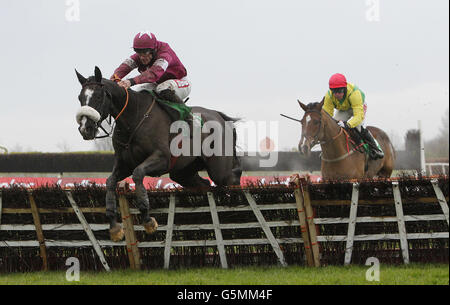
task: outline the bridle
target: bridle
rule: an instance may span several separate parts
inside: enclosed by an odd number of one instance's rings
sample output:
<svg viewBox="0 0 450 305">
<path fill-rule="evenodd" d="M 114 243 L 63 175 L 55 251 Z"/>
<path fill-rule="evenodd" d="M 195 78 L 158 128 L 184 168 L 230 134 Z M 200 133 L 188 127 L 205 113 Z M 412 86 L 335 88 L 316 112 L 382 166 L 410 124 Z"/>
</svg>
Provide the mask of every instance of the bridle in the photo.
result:
<svg viewBox="0 0 450 305">
<path fill-rule="evenodd" d="M 317 113 L 320 118 L 320 123 L 318 131 L 312 136 L 306 136 L 303 127 L 303 120 L 299 120 L 283 114 L 280 115 L 292 120 L 302 123 L 302 136 L 299 145 L 303 143 L 305 138 L 309 142 L 310 148 L 318 144 L 323 145 L 331 143 L 335 141 L 339 137 L 344 134 L 346 138 L 347 148 L 347 153 L 337 158 L 333 159 L 326 159 L 321 156 L 322 161 L 327 162 L 335 162 L 344 159 L 352 154 L 356 151 L 362 152 L 359 150 L 363 144 L 357 145 L 351 138 L 348 131 L 346 131 L 344 127 L 339 126 L 340 128 L 339 133 L 330 139 L 326 141 L 320 141 L 319 138 L 320 134 L 324 128 L 324 124 L 322 118 L 322 111 L 320 110 L 310 109 L 312 110 L 305 110 L 305 117 L 309 113 Z M 349 147 L 349 142 L 353 142 L 352 143 L 354 147 L 351 151 Z M 335 119 L 330 116 L 333 121 L 337 122 Z M 299 102 L 304 110 L 305 109 L 303 105 Z M 312 141 L 309 140 L 312 138 Z"/>
<path fill-rule="evenodd" d="M 131 133 L 127 142 L 126 144 L 122 142 L 117 139 L 113 139 L 115 142 L 123 147 L 127 150 L 131 149 L 130 148 L 131 142 L 132 142 L 135 135 L 144 122 L 149 116 L 156 102 L 156 99 L 153 95 L 152 100 L 152 102 L 144 115 L 137 125 Z M 116 123 L 118 119 L 122 114 L 128 105 L 129 95 L 128 89 L 124 88 L 126 92 L 126 100 L 124 105 L 122 109 L 119 113 L 115 118 Z M 115 73 L 113 76 L 113 81 L 117 83 L 121 81 L 121 80 Z M 134 159 L 131 153 L 131 157 L 134 163 Z"/>
<path fill-rule="evenodd" d="M 322 156 L 321 157 L 322 161 L 327 162 L 336 162 L 345 159 L 359 149 L 362 144 L 358 146 L 355 145 L 348 132 L 343 127 L 339 126 L 340 129 L 338 134 L 334 136 L 330 139 L 326 141 L 321 141 L 318 139 L 321 131 L 323 127 L 322 116 L 322 115 L 321 111 L 314 110 L 310 110 L 306 112 L 305 111 L 305 115 L 310 112 L 314 112 L 319 114 L 320 118 L 320 124 L 318 132 L 313 136 L 313 140 L 311 143 L 311 147 L 312 147 L 317 144 L 324 145 L 324 144 L 328 144 L 334 142 L 337 138 L 343 134 L 345 134 L 347 146 L 347 153 L 341 156 L 334 159 L 327 159 Z M 350 150 L 349 145 L 349 141 L 353 143 L 354 146 L 356 146 L 354 149 Z M 333 117 L 332 119 L 336 122 L 336 121 Z"/>
<path fill-rule="evenodd" d="M 101 136 L 97 136 L 93 139 L 99 139 L 109 137 L 111 137 L 112 130 L 114 130 L 114 126 L 111 126 L 111 116 L 110 111 L 111 107 L 114 107 L 112 103 L 112 96 L 110 92 L 104 88 L 104 84 L 100 82 L 89 82 L 82 85 L 83 90 L 86 86 L 91 86 L 93 85 L 98 86 L 102 89 L 103 93 L 103 100 L 100 109 L 102 109 L 102 113 L 100 119 L 95 123 L 97 128 L 101 129 L 105 134 Z M 127 89 L 124 89 L 126 93 L 126 99 L 125 103 L 123 107 L 119 113 L 114 119 L 115 123 L 122 114 L 128 105 L 129 97 L 129 93 Z M 102 122 L 108 117 L 107 123 L 112 127 L 110 132 L 106 131 L 102 124 Z M 104 106 L 107 95 L 109 100 L 107 107 Z M 103 112 L 108 114 L 104 116 Z M 117 78 L 113 80 L 117 82 Z M 105 109 L 110 109 L 106 112 Z"/>
<path fill-rule="evenodd" d="M 322 116 L 321 112 L 316 110 L 309 110 L 307 111 L 306 111 L 304 116 L 305 116 L 309 113 L 316 113 L 319 115 L 320 119 L 320 123 L 319 128 L 315 135 L 311 136 L 306 136 L 302 131 L 302 137 L 307 138 L 305 139 L 312 138 L 312 141 L 310 142 L 311 146 L 312 147 L 316 145 L 317 144 L 324 144 L 327 142 L 321 141 L 319 140 L 319 136 L 321 132 L 323 127 Z"/>
<path fill-rule="evenodd" d="M 320 133 L 324 127 L 323 126 L 322 114 L 321 111 L 315 110 L 309 110 L 305 112 L 305 116 L 308 113 L 316 113 L 318 114 L 320 118 L 320 122 L 319 129 L 313 137 L 312 135 L 313 141 L 311 142 L 312 146 L 313 146 L 317 144 L 323 145 L 326 144 L 333 142 L 343 133 L 346 133 L 345 129 L 340 126 L 339 125 L 340 129 L 339 133 L 335 136 L 333 136 L 330 140 L 324 141 L 320 141 L 319 138 Z M 302 136 L 304 136 L 303 133 Z"/>
</svg>

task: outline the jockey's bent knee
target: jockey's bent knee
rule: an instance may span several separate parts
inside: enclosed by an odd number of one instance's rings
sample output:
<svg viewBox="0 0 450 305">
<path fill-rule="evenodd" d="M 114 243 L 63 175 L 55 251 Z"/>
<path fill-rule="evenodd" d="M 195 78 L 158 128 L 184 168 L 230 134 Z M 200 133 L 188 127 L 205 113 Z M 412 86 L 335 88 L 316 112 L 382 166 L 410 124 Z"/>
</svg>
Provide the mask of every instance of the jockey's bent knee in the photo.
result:
<svg viewBox="0 0 450 305">
<path fill-rule="evenodd" d="M 191 84 L 189 80 L 185 77 L 181 79 L 174 79 L 168 80 L 160 84 L 156 87 L 156 93 L 160 94 L 159 93 L 165 90 L 169 90 L 174 92 L 176 96 L 182 100 L 186 99 L 189 95 L 191 91 Z"/>
</svg>

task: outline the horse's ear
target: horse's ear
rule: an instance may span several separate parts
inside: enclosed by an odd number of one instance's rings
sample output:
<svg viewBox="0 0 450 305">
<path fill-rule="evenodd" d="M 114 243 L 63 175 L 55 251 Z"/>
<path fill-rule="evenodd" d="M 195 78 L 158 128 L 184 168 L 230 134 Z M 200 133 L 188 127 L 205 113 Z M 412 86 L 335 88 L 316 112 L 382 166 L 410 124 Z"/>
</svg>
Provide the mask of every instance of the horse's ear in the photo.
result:
<svg viewBox="0 0 450 305">
<path fill-rule="evenodd" d="M 82 86 L 85 82 L 86 84 L 87 79 L 84 77 L 75 69 L 76 74 L 79 81 Z"/>
<path fill-rule="evenodd" d="M 99 83 L 101 82 L 102 78 L 102 74 L 100 70 L 96 65 L 95 67 L 95 81 Z"/>
<path fill-rule="evenodd" d="M 297 101 L 302 109 L 306 112 L 307 110 L 307 106 L 304 104 L 299 100 L 297 100 Z"/>
<path fill-rule="evenodd" d="M 324 104 L 324 102 L 325 96 L 321 101 L 319 105 L 320 107 L 321 110 Z"/>
</svg>

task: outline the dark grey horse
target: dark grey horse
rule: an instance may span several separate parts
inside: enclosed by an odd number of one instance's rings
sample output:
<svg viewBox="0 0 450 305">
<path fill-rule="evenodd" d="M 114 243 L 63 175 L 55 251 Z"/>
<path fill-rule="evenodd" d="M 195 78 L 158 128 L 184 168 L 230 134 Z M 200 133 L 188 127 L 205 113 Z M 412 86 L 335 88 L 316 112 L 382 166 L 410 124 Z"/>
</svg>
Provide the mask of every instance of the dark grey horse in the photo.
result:
<svg viewBox="0 0 450 305">
<path fill-rule="evenodd" d="M 173 120 L 160 104 L 155 102 L 155 96 L 147 92 L 136 92 L 132 90 L 126 90 L 112 81 L 103 78 L 99 68 L 95 66 L 95 75 L 88 78 L 84 77 L 76 71 L 78 79 L 82 86 L 79 96 L 81 107 L 77 114 L 77 121 L 79 125 L 79 131 L 85 140 L 91 140 L 96 138 L 101 122 L 110 115 L 116 119 L 116 126 L 112 137 L 115 154 L 115 160 L 112 173 L 107 180 L 106 207 L 106 215 L 110 222 L 110 234 L 112 240 L 117 241 L 123 239 L 123 230 L 116 220 L 116 191 L 117 183 L 131 175 L 135 185 L 136 201 L 143 219 L 143 223 L 147 233 L 153 233 L 157 227 L 157 221 L 149 215 L 149 201 L 147 192 L 143 184 L 144 176 L 151 176 L 155 177 L 168 173 L 172 180 L 187 188 L 210 187 L 209 181 L 200 177 L 197 171 L 206 170 L 212 181 L 218 186 L 239 185 L 242 172 L 235 148 L 236 142 L 236 134 L 233 124 L 238 119 L 231 118 L 220 112 L 199 107 L 192 107 L 192 112 L 200 114 L 203 124 L 210 122 L 220 125 L 222 134 L 232 135 L 232 154 L 212 154 L 205 155 L 201 149 L 201 154 L 185 154 L 174 159 L 171 149 L 172 140 L 178 135 L 169 131 Z M 225 143 L 226 137 L 222 136 L 220 142 L 211 144 L 225 147 L 229 143 Z M 191 133 L 188 139 L 192 152 L 195 138 Z M 201 142 L 208 138 L 209 134 L 202 132 L 200 136 Z"/>
</svg>

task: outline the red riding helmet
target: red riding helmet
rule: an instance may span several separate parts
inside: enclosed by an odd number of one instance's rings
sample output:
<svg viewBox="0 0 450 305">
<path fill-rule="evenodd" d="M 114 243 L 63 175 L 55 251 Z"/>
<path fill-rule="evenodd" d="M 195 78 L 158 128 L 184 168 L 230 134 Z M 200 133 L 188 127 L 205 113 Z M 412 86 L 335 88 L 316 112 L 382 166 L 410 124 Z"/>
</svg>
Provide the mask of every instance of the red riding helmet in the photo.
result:
<svg viewBox="0 0 450 305">
<path fill-rule="evenodd" d="M 147 31 L 143 32 L 140 32 L 134 37 L 133 46 L 134 49 L 155 49 L 157 44 L 157 42 L 156 38 L 154 34 Z"/>
<path fill-rule="evenodd" d="M 339 73 L 335 73 L 337 74 L 332 75 L 330 79 L 329 80 L 329 87 L 330 89 L 337 88 L 347 87 L 347 81 L 344 75 Z"/>
</svg>

